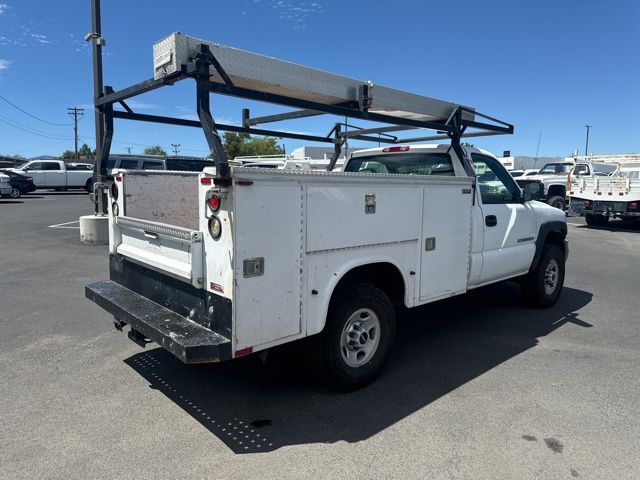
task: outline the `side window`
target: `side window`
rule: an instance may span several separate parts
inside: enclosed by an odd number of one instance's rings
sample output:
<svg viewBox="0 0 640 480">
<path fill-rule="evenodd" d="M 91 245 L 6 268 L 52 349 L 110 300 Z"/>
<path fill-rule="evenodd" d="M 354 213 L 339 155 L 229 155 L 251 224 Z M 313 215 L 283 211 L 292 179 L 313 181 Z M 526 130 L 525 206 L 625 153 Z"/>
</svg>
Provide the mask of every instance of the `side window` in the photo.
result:
<svg viewBox="0 0 640 480">
<path fill-rule="evenodd" d="M 37 163 L 32 163 L 28 168 L 29 171 L 42 171 L 46 168 L 44 168 L 44 163 L 42 162 L 35 162 Z"/>
<path fill-rule="evenodd" d="M 154 169 L 158 170 L 159 169 L 163 169 L 162 166 L 162 162 L 158 161 L 144 161 L 142 167 L 142 169 Z"/>
<path fill-rule="evenodd" d="M 478 187 L 480 191 L 483 204 L 496 204 L 519 203 L 518 188 L 510 175 L 496 159 L 480 154 L 472 153 L 471 155 L 476 172 Z"/>
<path fill-rule="evenodd" d="M 60 165 L 56 162 L 48 162 L 44 163 L 45 170 L 50 170 L 48 171 L 54 170 L 56 171 L 61 170 Z"/>
<path fill-rule="evenodd" d="M 588 165 L 589 164 L 578 164 L 575 169 L 574 174 L 577 175 L 590 175 L 590 169 Z"/>
<path fill-rule="evenodd" d="M 138 165 L 138 160 L 132 159 L 122 159 L 119 168 L 126 169 L 136 169 Z"/>
</svg>

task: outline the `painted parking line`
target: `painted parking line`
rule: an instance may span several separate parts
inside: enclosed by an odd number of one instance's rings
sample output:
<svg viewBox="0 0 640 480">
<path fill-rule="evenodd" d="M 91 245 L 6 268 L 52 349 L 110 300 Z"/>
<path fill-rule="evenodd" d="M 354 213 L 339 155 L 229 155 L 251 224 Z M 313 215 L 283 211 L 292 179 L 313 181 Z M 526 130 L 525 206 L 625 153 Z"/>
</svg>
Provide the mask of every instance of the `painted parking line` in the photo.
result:
<svg viewBox="0 0 640 480">
<path fill-rule="evenodd" d="M 49 225 L 48 228 L 58 228 L 65 229 L 63 228 L 72 229 L 79 229 L 79 219 L 75 221 L 67 222 L 53 225 Z M 71 226 L 71 224 L 78 224 L 78 226 Z"/>
</svg>

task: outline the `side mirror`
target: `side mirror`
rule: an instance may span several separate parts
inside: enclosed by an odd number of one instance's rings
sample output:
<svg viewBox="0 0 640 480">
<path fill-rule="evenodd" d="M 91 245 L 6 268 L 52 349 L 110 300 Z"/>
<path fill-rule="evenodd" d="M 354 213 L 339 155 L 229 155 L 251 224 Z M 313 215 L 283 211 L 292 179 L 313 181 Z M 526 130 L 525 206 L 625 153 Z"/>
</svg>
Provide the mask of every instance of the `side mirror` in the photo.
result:
<svg viewBox="0 0 640 480">
<path fill-rule="evenodd" d="M 528 182 L 523 184 L 523 197 L 525 202 L 535 200 L 541 200 L 544 196 L 544 185 L 540 182 Z"/>
</svg>

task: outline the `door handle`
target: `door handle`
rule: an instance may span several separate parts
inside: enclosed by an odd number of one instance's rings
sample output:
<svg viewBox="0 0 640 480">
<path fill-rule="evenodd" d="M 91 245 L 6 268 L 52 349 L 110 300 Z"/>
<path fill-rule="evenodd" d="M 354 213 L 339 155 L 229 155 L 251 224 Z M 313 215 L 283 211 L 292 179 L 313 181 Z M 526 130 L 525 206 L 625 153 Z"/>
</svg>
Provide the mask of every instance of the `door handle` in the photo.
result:
<svg viewBox="0 0 640 480">
<path fill-rule="evenodd" d="M 497 225 L 497 217 L 494 215 L 489 215 L 485 217 L 485 225 L 488 227 L 493 227 Z"/>
</svg>

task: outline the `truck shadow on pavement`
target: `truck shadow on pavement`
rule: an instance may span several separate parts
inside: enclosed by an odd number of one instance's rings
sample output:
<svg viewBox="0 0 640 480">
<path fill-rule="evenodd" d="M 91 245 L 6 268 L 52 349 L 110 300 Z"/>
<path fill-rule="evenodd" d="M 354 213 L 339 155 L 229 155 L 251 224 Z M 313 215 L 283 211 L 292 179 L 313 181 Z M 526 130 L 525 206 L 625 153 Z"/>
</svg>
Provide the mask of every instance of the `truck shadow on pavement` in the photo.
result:
<svg viewBox="0 0 640 480">
<path fill-rule="evenodd" d="M 517 285 L 505 283 L 479 289 L 468 294 L 408 311 L 400 315 L 397 341 L 386 370 L 375 383 L 359 391 L 343 395 L 327 390 L 310 375 L 305 360 L 305 342 L 300 342 L 272 351 L 265 366 L 254 355 L 218 365 L 187 366 L 159 347 L 129 358 L 124 361 L 148 381 L 150 388 L 157 389 L 220 439 L 235 453 L 251 453 L 272 451 L 284 446 L 313 443 L 355 442 L 367 439 L 519 354 L 536 346 L 539 339 L 568 323 L 586 328 L 593 326 L 580 320 L 577 312 L 591 301 L 592 293 L 565 287 L 557 304 L 549 310 L 535 310 L 523 308 Z"/>
</svg>

